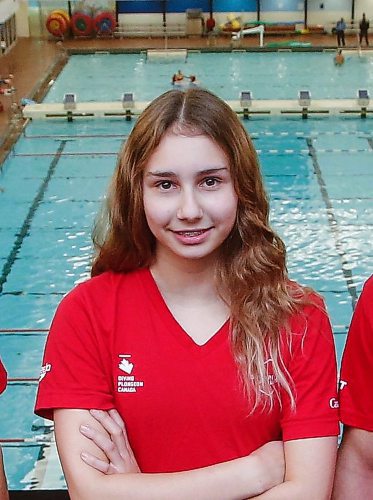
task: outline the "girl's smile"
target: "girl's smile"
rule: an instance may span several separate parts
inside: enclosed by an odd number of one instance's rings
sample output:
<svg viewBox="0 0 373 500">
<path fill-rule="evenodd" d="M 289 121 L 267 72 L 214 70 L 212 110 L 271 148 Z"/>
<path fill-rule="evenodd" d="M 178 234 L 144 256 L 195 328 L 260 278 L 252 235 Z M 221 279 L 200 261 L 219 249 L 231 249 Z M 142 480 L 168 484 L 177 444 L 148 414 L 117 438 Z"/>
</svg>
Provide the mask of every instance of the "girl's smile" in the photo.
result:
<svg viewBox="0 0 373 500">
<path fill-rule="evenodd" d="M 197 230 L 199 229 L 184 231 L 173 231 L 176 236 L 182 244 L 188 245 L 192 245 L 199 244 L 206 240 L 212 228 L 207 229 L 203 229 Z"/>
</svg>

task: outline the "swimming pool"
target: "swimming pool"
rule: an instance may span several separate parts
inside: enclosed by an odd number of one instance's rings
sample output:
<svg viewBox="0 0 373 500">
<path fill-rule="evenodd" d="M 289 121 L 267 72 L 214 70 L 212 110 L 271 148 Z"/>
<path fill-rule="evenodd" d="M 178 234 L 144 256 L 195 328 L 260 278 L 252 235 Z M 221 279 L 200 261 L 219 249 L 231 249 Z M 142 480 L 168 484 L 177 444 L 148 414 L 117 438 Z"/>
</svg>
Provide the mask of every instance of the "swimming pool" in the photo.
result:
<svg viewBox="0 0 373 500">
<path fill-rule="evenodd" d="M 188 50 L 188 57 L 168 62 L 147 62 L 146 52 L 139 54 L 110 54 L 74 55 L 51 88 L 44 102 L 62 102 L 64 93 L 76 93 L 79 101 L 113 101 L 120 98 L 123 92 L 133 92 L 137 100 L 148 101 L 170 88 L 171 77 L 179 68 L 187 75 L 195 74 L 201 84 L 226 100 L 237 99 L 241 91 L 251 90 L 255 99 L 296 99 L 298 90 L 310 90 L 314 99 L 354 98 L 358 88 L 368 89 L 373 96 L 373 56 L 346 55 L 346 63 L 340 67 L 335 67 L 333 63 L 334 53 L 300 53 L 280 52 L 256 53 L 241 51 L 209 54 Z"/>
<path fill-rule="evenodd" d="M 0 227 L 0 257 L 2 266 L 0 304 L 0 352 L 12 380 L 0 401 L 0 438 L 5 439 L 4 452 L 7 472 L 11 488 L 59 488 L 65 485 L 56 457 L 50 425 L 32 414 L 41 355 L 48 327 L 55 308 L 63 295 L 78 282 L 87 277 L 91 252 L 90 229 L 115 163 L 120 145 L 130 131 L 132 123 L 117 119 L 73 121 L 35 121 L 30 124 L 5 163 L 0 176 L 0 211 L 2 215 Z M 244 122 L 255 142 L 270 195 L 272 223 L 287 244 L 290 277 L 312 286 L 324 295 L 332 321 L 338 353 L 340 358 L 354 302 L 364 281 L 372 273 L 373 245 L 372 163 L 373 145 L 371 121 L 354 118 L 313 118 L 306 120 L 295 118 L 259 118 Z M 63 89 L 58 79 L 48 96 L 49 101 Z M 120 93 L 117 81 L 110 92 Z M 68 65 L 61 78 L 67 76 L 70 70 Z M 100 64 L 109 56 L 99 55 Z"/>
</svg>

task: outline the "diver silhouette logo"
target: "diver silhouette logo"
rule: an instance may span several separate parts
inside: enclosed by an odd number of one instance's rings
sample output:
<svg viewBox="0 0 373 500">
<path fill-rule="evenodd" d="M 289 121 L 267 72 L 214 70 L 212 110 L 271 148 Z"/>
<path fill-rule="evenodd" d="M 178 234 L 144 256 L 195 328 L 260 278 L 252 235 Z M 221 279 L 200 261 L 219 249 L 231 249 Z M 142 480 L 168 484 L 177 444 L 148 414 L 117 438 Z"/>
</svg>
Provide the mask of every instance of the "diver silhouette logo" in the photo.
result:
<svg viewBox="0 0 373 500">
<path fill-rule="evenodd" d="M 131 374 L 134 367 L 134 364 L 127 360 L 126 358 L 130 358 L 132 356 L 130 355 L 120 355 L 118 356 L 122 359 L 121 360 L 118 366 L 120 370 L 121 370 L 128 374 Z"/>
</svg>

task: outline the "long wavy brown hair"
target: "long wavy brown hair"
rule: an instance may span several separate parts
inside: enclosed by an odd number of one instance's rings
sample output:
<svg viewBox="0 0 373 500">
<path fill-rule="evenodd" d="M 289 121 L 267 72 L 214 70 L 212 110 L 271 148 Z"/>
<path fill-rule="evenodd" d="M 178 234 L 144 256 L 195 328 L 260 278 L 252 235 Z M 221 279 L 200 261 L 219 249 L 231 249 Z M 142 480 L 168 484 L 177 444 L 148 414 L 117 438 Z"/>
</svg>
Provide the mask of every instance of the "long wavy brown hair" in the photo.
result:
<svg viewBox="0 0 373 500">
<path fill-rule="evenodd" d="M 292 314 L 308 301 L 308 291 L 288 280 L 286 265 L 286 251 L 282 241 L 271 228 L 269 222 L 269 206 L 255 149 L 245 129 L 237 116 L 227 104 L 210 92 L 200 89 L 189 89 L 185 91 L 172 90 L 156 98 L 140 116 L 119 156 L 118 163 L 110 186 L 106 204 L 98 217 L 93 235 L 96 252 L 92 268 L 92 277 L 108 270 L 124 273 L 153 264 L 155 250 L 155 239 L 146 222 L 143 204 L 143 173 L 149 159 L 168 130 L 177 130 L 186 135 L 206 135 L 222 148 L 228 158 L 231 174 L 238 199 L 236 223 L 229 236 L 222 245 L 216 268 L 217 289 L 230 308 L 231 334 L 232 351 L 240 371 L 247 395 L 254 400 L 253 408 L 272 406 L 275 397 L 280 397 L 267 372 L 266 361 L 272 359 L 273 375 L 288 395 L 294 408 L 295 397 L 291 379 L 281 356 L 283 337 L 282 332 L 287 332 L 286 339 L 291 343 L 289 320 Z"/>
</svg>

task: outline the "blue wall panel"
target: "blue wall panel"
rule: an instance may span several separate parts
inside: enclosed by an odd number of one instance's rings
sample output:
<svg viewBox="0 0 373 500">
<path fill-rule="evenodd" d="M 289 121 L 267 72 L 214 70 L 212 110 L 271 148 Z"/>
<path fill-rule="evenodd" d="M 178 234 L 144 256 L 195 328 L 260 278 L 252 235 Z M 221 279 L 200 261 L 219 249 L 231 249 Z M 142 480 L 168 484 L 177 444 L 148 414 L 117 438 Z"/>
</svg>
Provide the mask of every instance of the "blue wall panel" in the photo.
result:
<svg viewBox="0 0 373 500">
<path fill-rule="evenodd" d="M 166 11 L 172 13 L 177 13 L 184 12 L 188 9 L 193 8 L 200 8 L 204 13 L 209 12 L 210 6 L 209 0 L 168 0 L 164 2 L 161 0 L 125 0 L 117 2 L 118 8 L 118 13 L 155 13 L 163 12 L 164 6 L 166 3 Z M 213 8 L 214 12 L 257 12 L 257 0 L 213 0 Z M 285 0 L 288 2 L 291 0 Z"/>
<path fill-rule="evenodd" d="M 276 11 L 280 11 L 284 12 L 289 11 L 298 11 L 303 9 L 304 2 L 297 0 L 261 0 L 261 12 Z"/>
<path fill-rule="evenodd" d="M 158 13 L 163 12 L 163 2 L 160 0 L 143 1 L 139 0 L 138 1 L 134 0 L 134 1 L 130 0 L 121 1 L 117 2 L 118 13 Z"/>
<path fill-rule="evenodd" d="M 316 11 L 323 12 L 323 11 L 327 12 L 338 11 L 340 12 L 346 10 L 349 12 L 351 12 L 352 0 L 308 0 L 308 11 Z M 324 4 L 324 9 L 320 9 L 320 4 Z M 359 3 L 358 1 L 354 3 Z"/>
<path fill-rule="evenodd" d="M 213 10 L 216 12 L 257 12 L 257 0 L 213 0 Z"/>
<path fill-rule="evenodd" d="M 184 12 L 188 9 L 192 9 L 197 8 L 202 9 L 203 12 L 209 12 L 209 0 L 169 0 L 166 2 L 167 8 L 167 12 L 173 13 L 177 13 Z"/>
</svg>

